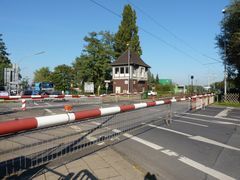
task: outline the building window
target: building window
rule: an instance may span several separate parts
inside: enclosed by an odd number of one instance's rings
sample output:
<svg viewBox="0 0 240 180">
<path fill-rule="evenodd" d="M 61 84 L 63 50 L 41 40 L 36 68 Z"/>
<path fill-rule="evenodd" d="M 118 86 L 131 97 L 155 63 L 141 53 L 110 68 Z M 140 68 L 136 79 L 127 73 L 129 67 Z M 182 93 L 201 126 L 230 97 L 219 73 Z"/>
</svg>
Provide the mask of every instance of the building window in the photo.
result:
<svg viewBox="0 0 240 180">
<path fill-rule="evenodd" d="M 141 72 L 140 73 L 143 78 L 144 76 L 144 68 L 141 68 Z"/>
<path fill-rule="evenodd" d="M 128 74 L 129 70 L 128 72 L 128 68 L 127 66 L 125 70 L 126 72 L 124 73 Z"/>
<path fill-rule="evenodd" d="M 115 68 L 115 74 L 119 74 L 119 68 Z"/>
<path fill-rule="evenodd" d="M 124 74 L 124 67 L 121 67 L 120 70 L 120 74 Z"/>
<path fill-rule="evenodd" d="M 137 67 L 134 67 L 134 69 L 132 69 L 133 76 L 136 76 L 137 74 Z"/>
</svg>

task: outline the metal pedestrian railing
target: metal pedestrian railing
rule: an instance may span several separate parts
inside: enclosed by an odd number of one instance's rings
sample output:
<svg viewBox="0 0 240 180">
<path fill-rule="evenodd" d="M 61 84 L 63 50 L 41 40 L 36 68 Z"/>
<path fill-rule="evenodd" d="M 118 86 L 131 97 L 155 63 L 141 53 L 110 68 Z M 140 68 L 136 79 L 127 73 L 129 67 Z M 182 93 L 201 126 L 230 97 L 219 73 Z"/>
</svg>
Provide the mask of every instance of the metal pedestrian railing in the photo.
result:
<svg viewBox="0 0 240 180">
<path fill-rule="evenodd" d="M 69 123 L 58 123 L 54 126 L 45 126 L 45 128 L 35 128 L 31 130 L 18 131 L 17 133 L 7 133 L 0 128 L 0 132 L 3 136 L 0 136 L 0 178 L 11 177 L 9 176 L 18 175 L 27 170 L 31 169 L 58 159 L 63 158 L 76 152 L 81 152 L 97 146 L 102 146 L 106 143 L 115 143 L 119 141 L 119 137 L 124 133 L 137 130 L 146 131 L 150 128 L 148 124 L 160 122 L 162 124 L 169 125 L 172 121 L 172 117 L 173 113 L 180 113 L 188 111 L 190 107 L 190 99 L 186 98 L 177 99 L 173 99 L 146 103 L 140 103 L 132 105 L 127 105 L 117 106 L 110 108 L 103 108 L 98 111 L 102 112 L 100 116 L 93 116 L 93 114 L 88 112 L 98 112 L 97 110 L 91 111 L 87 111 L 89 115 L 86 115 L 86 111 L 75 113 L 75 118 L 84 117 L 81 121 L 74 120 Z M 66 113 L 70 116 L 73 116 L 73 113 Z M 41 123 L 42 118 L 36 119 Z M 52 120 L 49 115 L 49 120 Z M 65 115 L 61 117 L 62 119 Z"/>
</svg>

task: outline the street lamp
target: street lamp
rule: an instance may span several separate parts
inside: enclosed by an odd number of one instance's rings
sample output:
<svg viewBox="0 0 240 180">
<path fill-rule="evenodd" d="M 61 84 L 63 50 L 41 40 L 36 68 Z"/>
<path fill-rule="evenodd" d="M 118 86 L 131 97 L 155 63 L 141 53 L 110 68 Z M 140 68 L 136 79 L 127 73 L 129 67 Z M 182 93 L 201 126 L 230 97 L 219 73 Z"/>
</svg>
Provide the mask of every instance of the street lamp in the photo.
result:
<svg viewBox="0 0 240 180">
<path fill-rule="evenodd" d="M 39 52 L 25 56 L 20 59 L 17 63 L 16 65 L 17 69 L 17 73 L 20 74 L 18 71 L 19 71 L 18 68 L 20 64 L 24 59 L 34 56 L 40 55 L 45 53 L 45 51 L 39 51 Z M 17 82 L 17 93 L 19 90 L 19 82 Z"/>
<path fill-rule="evenodd" d="M 34 56 L 46 53 L 45 51 L 41 51 L 39 52 L 25 56 L 20 59 L 17 64 L 19 65 L 24 59 Z"/>
<path fill-rule="evenodd" d="M 226 47 L 227 49 L 226 44 L 226 39 L 225 38 L 227 37 L 224 37 L 224 99 L 226 99 L 227 91 L 227 75 L 226 60 L 227 56 L 226 55 Z M 226 9 L 223 9 L 222 12 L 224 15 L 225 17 Z"/>
</svg>

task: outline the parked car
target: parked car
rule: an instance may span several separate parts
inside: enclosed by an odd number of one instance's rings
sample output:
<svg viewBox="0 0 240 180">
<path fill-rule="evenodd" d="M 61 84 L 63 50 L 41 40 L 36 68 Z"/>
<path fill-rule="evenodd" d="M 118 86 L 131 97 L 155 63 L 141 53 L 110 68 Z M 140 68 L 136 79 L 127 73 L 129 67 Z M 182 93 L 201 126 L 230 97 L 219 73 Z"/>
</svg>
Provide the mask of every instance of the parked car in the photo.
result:
<svg viewBox="0 0 240 180">
<path fill-rule="evenodd" d="M 32 95 L 33 93 L 33 91 L 31 90 L 25 90 L 21 92 L 20 95 Z"/>
<path fill-rule="evenodd" d="M 156 96 L 157 94 L 157 92 L 151 91 L 149 91 L 148 94 L 150 96 Z"/>
<path fill-rule="evenodd" d="M 0 96 L 8 96 L 9 95 L 7 91 L 0 91 Z"/>
</svg>

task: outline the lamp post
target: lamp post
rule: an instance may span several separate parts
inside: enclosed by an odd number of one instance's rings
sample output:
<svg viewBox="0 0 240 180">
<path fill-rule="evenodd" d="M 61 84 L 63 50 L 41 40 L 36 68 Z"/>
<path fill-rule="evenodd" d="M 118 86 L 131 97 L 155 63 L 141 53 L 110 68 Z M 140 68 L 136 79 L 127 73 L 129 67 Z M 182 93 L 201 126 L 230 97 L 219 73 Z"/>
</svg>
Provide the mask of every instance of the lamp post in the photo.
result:
<svg viewBox="0 0 240 180">
<path fill-rule="evenodd" d="M 25 59 L 30 57 L 40 55 L 45 53 L 45 51 L 39 51 L 39 52 L 25 56 L 20 59 L 17 63 L 18 64 L 17 67 L 19 67 L 20 63 Z M 19 90 L 19 82 L 17 82 L 17 94 Z M 18 74 L 20 74 L 19 71 Z"/>
<path fill-rule="evenodd" d="M 224 101 L 226 99 L 227 91 L 227 73 L 226 60 L 226 56 L 227 58 L 226 53 L 226 47 L 227 49 L 226 44 L 226 40 L 224 37 Z M 224 15 L 225 17 L 226 9 L 223 9 L 222 12 Z"/>
<path fill-rule="evenodd" d="M 19 65 L 24 59 L 34 56 L 44 54 L 45 52 L 46 51 L 41 51 L 39 52 L 25 56 L 20 59 L 17 64 Z"/>
</svg>

